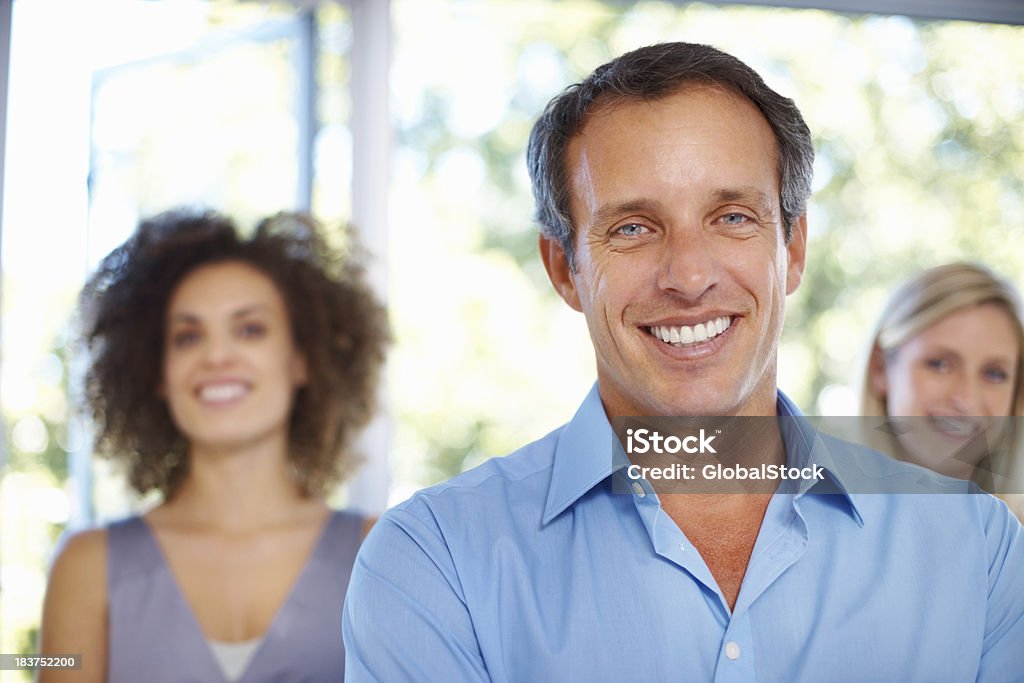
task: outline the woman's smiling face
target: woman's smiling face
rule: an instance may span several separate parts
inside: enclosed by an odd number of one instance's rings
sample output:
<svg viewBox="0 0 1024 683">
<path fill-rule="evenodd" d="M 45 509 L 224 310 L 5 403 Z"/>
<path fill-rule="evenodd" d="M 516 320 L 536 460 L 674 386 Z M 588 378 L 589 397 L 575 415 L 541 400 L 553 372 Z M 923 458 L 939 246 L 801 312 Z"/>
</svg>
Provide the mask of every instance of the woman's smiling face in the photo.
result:
<svg viewBox="0 0 1024 683">
<path fill-rule="evenodd" d="M 1012 317 L 999 304 L 986 303 L 954 311 L 886 355 L 884 360 L 873 367 L 872 386 L 885 399 L 886 411 L 890 417 L 922 417 L 912 423 L 913 428 L 900 435 L 900 444 L 912 460 L 954 476 L 969 474 L 984 450 L 964 448 L 993 422 L 991 418 L 1011 415 L 1021 347 Z"/>
<path fill-rule="evenodd" d="M 281 293 L 271 279 L 255 268 L 242 262 L 232 261 L 201 266 L 186 276 L 173 292 L 167 310 L 162 392 L 176 425 L 193 448 L 235 449 L 269 438 L 287 440 L 288 420 L 295 390 L 306 381 L 306 363 L 293 342 L 289 315 Z"/>
</svg>

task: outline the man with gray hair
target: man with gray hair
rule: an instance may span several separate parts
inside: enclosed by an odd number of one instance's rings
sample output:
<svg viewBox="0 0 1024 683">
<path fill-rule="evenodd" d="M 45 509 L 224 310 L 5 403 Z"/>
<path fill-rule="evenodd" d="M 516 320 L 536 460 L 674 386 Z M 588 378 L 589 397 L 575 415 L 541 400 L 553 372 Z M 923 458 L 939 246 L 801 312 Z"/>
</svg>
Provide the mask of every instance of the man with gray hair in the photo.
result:
<svg viewBox="0 0 1024 683">
<path fill-rule="evenodd" d="M 868 495 L 851 487 L 840 466 L 854 446 L 818 437 L 775 383 L 786 296 L 796 290 L 803 274 L 813 151 L 808 129 L 794 103 L 771 90 L 747 64 L 709 46 L 674 43 L 641 48 L 617 58 L 553 99 L 532 131 L 527 157 L 541 226 L 540 253 L 556 292 L 586 319 L 596 356 L 597 382 L 570 422 L 537 442 L 418 494 L 383 515 L 357 558 L 345 607 L 346 671 L 351 680 L 524 681 L 557 680 L 835 681 L 1024 681 L 1024 531 L 1003 505 L 988 495 Z M 743 443 L 762 472 L 810 472 L 799 478 L 734 489 L 673 489 L 660 480 L 662 468 L 641 468 L 615 447 L 626 433 L 631 446 L 650 431 L 618 428 L 629 417 L 763 418 L 757 441 Z M 856 455 L 865 468 L 898 475 L 907 467 L 867 450 Z M 675 441 L 687 452 L 711 451 L 727 437 L 702 433 Z"/>
</svg>

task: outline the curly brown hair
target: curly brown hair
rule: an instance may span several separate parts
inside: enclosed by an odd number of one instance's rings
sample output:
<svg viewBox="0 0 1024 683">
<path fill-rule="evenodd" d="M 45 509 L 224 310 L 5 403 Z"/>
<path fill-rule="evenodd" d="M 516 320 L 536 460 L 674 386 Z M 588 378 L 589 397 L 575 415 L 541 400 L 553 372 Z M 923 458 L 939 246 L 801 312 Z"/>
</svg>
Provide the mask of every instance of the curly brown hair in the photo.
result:
<svg viewBox="0 0 1024 683">
<path fill-rule="evenodd" d="M 284 298 L 295 342 L 311 370 L 307 383 L 297 390 L 290 417 L 288 459 L 305 495 L 322 494 L 351 470 L 356 460 L 348 450 L 354 433 L 370 419 L 376 407 L 376 389 L 390 336 L 385 309 L 365 281 L 363 254 L 350 234 L 344 252 L 328 244 L 319 225 L 308 216 L 285 212 L 260 221 L 250 237 L 241 237 L 232 219 L 214 212 L 176 209 L 142 221 L 133 235 L 103 259 L 80 294 L 78 311 L 81 339 L 89 358 L 84 383 L 84 403 L 95 425 L 95 451 L 125 465 L 131 486 L 142 495 L 155 488 L 169 500 L 188 472 L 187 443 L 156 389 L 162 382 L 166 308 L 177 285 L 199 266 L 221 262 L 240 262 L 253 266 L 273 281 Z"/>
</svg>

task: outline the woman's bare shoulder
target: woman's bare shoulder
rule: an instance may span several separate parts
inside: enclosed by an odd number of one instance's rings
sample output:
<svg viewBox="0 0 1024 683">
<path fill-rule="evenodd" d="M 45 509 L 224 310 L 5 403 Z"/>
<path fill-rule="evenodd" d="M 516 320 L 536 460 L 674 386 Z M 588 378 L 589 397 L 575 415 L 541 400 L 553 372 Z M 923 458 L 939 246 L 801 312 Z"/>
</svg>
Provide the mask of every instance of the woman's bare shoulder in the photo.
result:
<svg viewBox="0 0 1024 683">
<path fill-rule="evenodd" d="M 46 672 L 40 678 L 41 683 L 55 683 L 66 680 L 85 681 L 102 681 L 105 676 L 106 660 L 107 591 L 106 580 L 107 556 L 107 531 L 103 529 L 92 529 L 74 534 L 64 543 L 51 568 L 43 610 L 40 649 L 41 653 L 82 653 L 84 670 L 74 672 L 79 678 L 65 677 L 62 672 Z"/>
<path fill-rule="evenodd" d="M 94 587 L 105 592 L 107 556 L 107 529 L 97 528 L 78 532 L 69 537 L 63 544 L 50 570 L 50 592 L 63 588 L 74 589 L 80 593 L 83 586 Z"/>
<path fill-rule="evenodd" d="M 106 528 L 92 528 L 73 533 L 61 545 L 55 564 L 61 562 L 73 564 L 77 567 L 84 569 L 101 561 L 105 564 L 107 547 L 108 532 Z"/>
</svg>

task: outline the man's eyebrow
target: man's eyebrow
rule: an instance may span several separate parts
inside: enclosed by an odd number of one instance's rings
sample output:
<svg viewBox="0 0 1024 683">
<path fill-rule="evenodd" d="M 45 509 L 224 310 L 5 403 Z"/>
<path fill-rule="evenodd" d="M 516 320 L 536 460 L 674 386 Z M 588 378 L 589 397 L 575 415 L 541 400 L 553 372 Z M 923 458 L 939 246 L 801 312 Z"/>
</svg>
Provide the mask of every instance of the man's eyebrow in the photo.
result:
<svg viewBox="0 0 1024 683">
<path fill-rule="evenodd" d="M 736 188 L 724 188 L 716 190 L 713 194 L 713 198 L 718 201 L 725 202 L 742 202 L 749 203 L 759 210 L 766 212 L 772 212 L 774 202 L 770 196 L 757 188 L 749 187 L 740 187 Z"/>
<path fill-rule="evenodd" d="M 657 213 L 662 210 L 662 205 L 658 200 L 644 198 L 615 203 L 607 204 L 600 206 L 593 216 L 593 226 L 598 227 L 603 226 L 612 221 L 629 214 Z M 712 195 L 713 201 L 726 203 L 741 202 L 752 205 L 755 209 L 764 214 L 774 213 L 777 202 L 773 201 L 771 196 L 759 189 L 752 187 L 737 187 L 735 188 L 722 188 L 714 191 Z"/>
<path fill-rule="evenodd" d="M 662 203 L 652 199 L 639 199 L 616 203 L 601 205 L 593 216 L 592 225 L 600 227 L 623 216 L 640 213 L 656 213 L 662 209 Z"/>
</svg>

